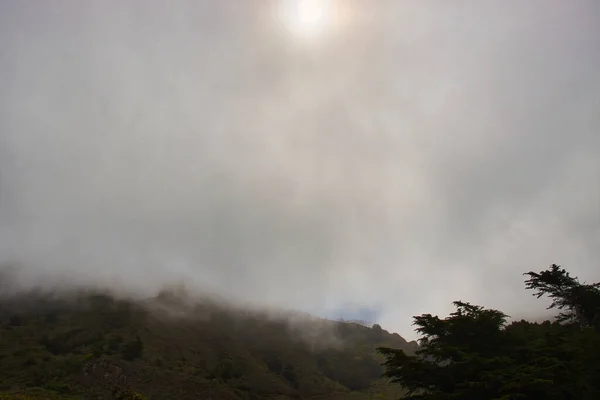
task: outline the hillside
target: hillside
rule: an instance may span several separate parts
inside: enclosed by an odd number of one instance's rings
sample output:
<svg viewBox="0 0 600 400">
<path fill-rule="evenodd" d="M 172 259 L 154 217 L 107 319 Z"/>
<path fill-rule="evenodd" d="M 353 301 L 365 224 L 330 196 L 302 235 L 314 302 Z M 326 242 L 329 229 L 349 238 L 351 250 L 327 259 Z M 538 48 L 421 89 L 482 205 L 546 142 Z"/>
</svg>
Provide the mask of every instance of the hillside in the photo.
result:
<svg viewBox="0 0 600 400">
<path fill-rule="evenodd" d="M 0 305 L 0 393 L 0 398 L 75 398 L 114 399 L 126 393 L 131 399 L 135 392 L 149 399 L 281 399 L 382 399 L 398 397 L 397 389 L 382 379 L 382 359 L 374 353 L 377 346 L 400 348 L 412 353 L 417 343 L 408 343 L 397 334 L 391 334 L 377 326 L 371 328 L 352 323 L 337 322 L 289 314 L 276 316 L 247 310 L 234 310 L 208 301 L 192 300 L 179 293 L 165 292 L 155 298 L 139 301 L 117 299 L 106 294 L 90 292 L 59 296 L 38 293 L 2 298 Z"/>
</svg>

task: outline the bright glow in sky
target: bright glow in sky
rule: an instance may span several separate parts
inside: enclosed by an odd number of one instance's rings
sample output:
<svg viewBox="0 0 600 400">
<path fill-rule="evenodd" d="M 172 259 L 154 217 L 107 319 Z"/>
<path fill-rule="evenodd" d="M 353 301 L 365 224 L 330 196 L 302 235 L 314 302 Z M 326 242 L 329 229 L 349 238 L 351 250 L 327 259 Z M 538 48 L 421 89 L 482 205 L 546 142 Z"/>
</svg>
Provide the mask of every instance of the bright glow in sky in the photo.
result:
<svg viewBox="0 0 600 400">
<path fill-rule="evenodd" d="M 297 11 L 297 15 L 299 23 L 308 26 L 313 26 L 319 23 L 326 23 L 323 21 L 325 14 L 325 5 L 323 0 L 298 0 Z"/>
<path fill-rule="evenodd" d="M 275 22 L 282 25 L 285 30 L 289 32 L 294 40 L 303 40 L 307 39 L 316 40 L 321 40 L 327 32 L 335 27 L 336 20 L 335 6 L 340 2 L 336 0 L 334 5 L 332 0 L 279 0 L 279 11 Z"/>
</svg>

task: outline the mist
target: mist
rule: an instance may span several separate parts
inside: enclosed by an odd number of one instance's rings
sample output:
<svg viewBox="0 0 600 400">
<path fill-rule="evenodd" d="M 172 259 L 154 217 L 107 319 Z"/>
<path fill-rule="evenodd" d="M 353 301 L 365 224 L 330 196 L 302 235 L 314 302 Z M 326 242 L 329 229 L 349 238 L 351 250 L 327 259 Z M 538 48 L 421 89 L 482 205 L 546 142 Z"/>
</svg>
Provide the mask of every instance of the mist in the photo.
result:
<svg viewBox="0 0 600 400">
<path fill-rule="evenodd" d="M 584 281 L 600 281 L 600 23 L 600 3 L 593 1 L 430 2 L 385 0 L 335 2 L 335 11 L 348 16 L 346 22 L 309 41 L 293 36 L 277 10 L 289 0 L 134 2 L 21 1 L 0 3 L 0 264 L 14 266 L 20 286 L 106 286 L 125 293 L 155 293 L 166 285 L 183 282 L 191 289 L 269 308 L 287 308 L 327 317 L 359 318 L 362 310 L 388 330 L 412 339 L 411 317 L 422 313 L 447 314 L 453 300 L 463 300 L 502 310 L 514 317 L 537 315 L 548 305 L 525 291 L 522 273 L 559 263 Z"/>
</svg>

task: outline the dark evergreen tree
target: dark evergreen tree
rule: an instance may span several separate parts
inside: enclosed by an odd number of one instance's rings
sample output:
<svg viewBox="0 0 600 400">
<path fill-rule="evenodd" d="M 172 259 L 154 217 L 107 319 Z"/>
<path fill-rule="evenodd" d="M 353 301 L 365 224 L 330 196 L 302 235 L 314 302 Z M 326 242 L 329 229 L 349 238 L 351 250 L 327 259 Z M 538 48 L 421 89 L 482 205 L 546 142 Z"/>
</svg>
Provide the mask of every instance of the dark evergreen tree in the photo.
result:
<svg viewBox="0 0 600 400">
<path fill-rule="evenodd" d="M 549 295 L 553 301 L 551 306 L 562 310 L 555 322 L 533 323 L 521 321 L 506 325 L 507 314 L 462 302 L 454 302 L 457 310 L 445 319 L 426 314 L 414 318 L 417 332 L 421 335 L 421 348 L 414 357 L 399 350 L 387 348 L 377 348 L 385 357 L 385 376 L 407 389 L 409 399 L 482 399 L 499 400 L 522 399 L 600 399 L 600 339 L 593 323 L 598 317 L 598 285 L 581 284 L 560 267 L 553 265 L 549 270 L 538 273 L 530 272 L 526 284 L 528 289 L 536 290 L 535 296 Z"/>
<path fill-rule="evenodd" d="M 557 321 L 562 322 L 579 324 L 582 327 L 593 327 L 597 330 L 600 330 L 600 283 L 588 284 L 583 284 L 575 277 L 571 277 L 569 273 L 558 265 L 553 264 L 549 269 L 538 273 L 532 272 L 525 273 L 530 278 L 525 282 L 527 289 L 535 290 L 534 296 L 538 297 L 547 296 L 551 298 L 552 302 L 548 309 L 556 308 L 561 311 L 557 317 Z"/>
</svg>

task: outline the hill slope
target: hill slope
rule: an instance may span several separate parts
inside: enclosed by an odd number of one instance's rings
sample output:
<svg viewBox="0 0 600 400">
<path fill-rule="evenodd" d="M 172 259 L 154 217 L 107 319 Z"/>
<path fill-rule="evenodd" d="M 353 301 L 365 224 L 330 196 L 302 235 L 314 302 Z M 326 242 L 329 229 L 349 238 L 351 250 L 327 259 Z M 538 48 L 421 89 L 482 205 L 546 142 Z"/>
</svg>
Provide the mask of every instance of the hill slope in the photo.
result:
<svg viewBox="0 0 600 400">
<path fill-rule="evenodd" d="M 370 328 L 361 325 L 288 315 L 278 318 L 254 311 L 232 310 L 207 301 L 192 301 L 184 296 L 173 292 L 162 294 L 156 298 L 136 302 L 116 299 L 103 293 L 81 293 L 65 297 L 31 294 L 2 299 L 0 303 L 0 393 L 27 393 L 30 398 L 86 398 L 111 399 L 126 391 L 138 393 L 149 399 L 334 399 L 398 398 L 399 392 L 380 378 L 382 372 L 381 359 L 374 353 L 377 346 L 400 348 L 413 352 L 417 343 L 408 343 L 397 334 L 391 334 L 377 326 Z"/>
</svg>

